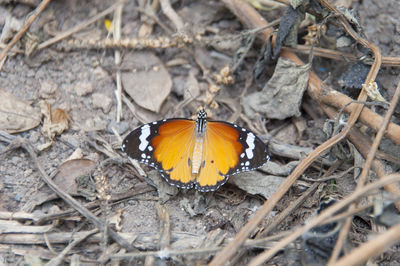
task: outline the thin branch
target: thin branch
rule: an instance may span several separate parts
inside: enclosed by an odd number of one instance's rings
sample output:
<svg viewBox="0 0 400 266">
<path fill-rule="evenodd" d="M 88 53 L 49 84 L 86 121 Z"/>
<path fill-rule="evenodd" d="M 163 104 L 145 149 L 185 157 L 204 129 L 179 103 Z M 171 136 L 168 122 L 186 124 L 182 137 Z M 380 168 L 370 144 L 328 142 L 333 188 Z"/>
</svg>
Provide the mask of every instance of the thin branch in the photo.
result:
<svg viewBox="0 0 400 266">
<path fill-rule="evenodd" d="M 377 256 L 386 250 L 400 241 L 400 224 L 397 224 L 385 232 L 375 237 L 366 243 L 363 244 L 351 251 L 349 254 L 335 262 L 335 266 L 360 265 L 365 264 L 369 259 Z"/>
<path fill-rule="evenodd" d="M 316 226 L 320 225 L 323 221 L 330 217 L 335 213 L 348 205 L 353 202 L 360 199 L 360 197 L 365 195 L 383 186 L 400 181 L 400 173 L 388 175 L 384 178 L 363 187 L 359 190 L 349 195 L 349 196 L 333 205 L 325 210 L 319 215 L 310 221 L 305 225 L 299 228 L 294 232 L 277 243 L 274 247 L 267 251 L 262 253 L 252 260 L 249 264 L 251 266 L 259 265 L 271 258 L 278 252 L 287 245 L 292 242 L 303 234 Z"/>
<path fill-rule="evenodd" d="M 92 222 L 97 228 L 102 229 L 104 226 L 103 222 L 91 212 L 76 200 L 67 193 L 60 189 L 56 184 L 47 174 L 43 167 L 40 163 L 38 159 L 35 151 L 31 144 L 28 140 L 14 137 L 10 135 L 8 139 L 12 139 L 18 145 L 10 144 L 17 148 L 17 145 L 20 147 L 27 151 L 33 161 L 39 172 L 43 181 L 62 199 L 68 204 L 82 215 Z M 109 228 L 108 232 L 113 240 L 115 241 L 125 248 L 131 249 L 130 243 L 113 230 Z M 1 136 L 6 136 L 10 134 L 5 132 L 1 132 Z"/>
<path fill-rule="evenodd" d="M 83 29 L 109 14 L 113 12 L 121 3 L 125 2 L 125 0 L 120 0 L 105 10 L 84 22 L 63 33 L 59 34 L 53 38 L 50 39 L 38 45 L 38 50 L 41 50 L 60 41 L 61 40 L 66 38 L 79 31 Z"/>
<path fill-rule="evenodd" d="M 99 231 L 97 228 L 90 231 L 86 232 L 77 238 L 76 238 L 70 243 L 68 245 L 65 249 L 54 258 L 49 261 L 46 265 L 47 266 L 56 266 L 60 265 L 63 261 L 66 255 L 77 245 L 83 241 L 90 236 L 95 234 Z"/>
<path fill-rule="evenodd" d="M 43 0 L 37 8 L 29 14 L 24 25 L 14 37 L 2 51 L 0 54 L 0 61 L 2 61 L 5 57 L 11 48 L 15 45 L 17 41 L 19 41 L 32 24 L 36 19 L 43 11 L 51 1 L 52 0 Z"/>
</svg>

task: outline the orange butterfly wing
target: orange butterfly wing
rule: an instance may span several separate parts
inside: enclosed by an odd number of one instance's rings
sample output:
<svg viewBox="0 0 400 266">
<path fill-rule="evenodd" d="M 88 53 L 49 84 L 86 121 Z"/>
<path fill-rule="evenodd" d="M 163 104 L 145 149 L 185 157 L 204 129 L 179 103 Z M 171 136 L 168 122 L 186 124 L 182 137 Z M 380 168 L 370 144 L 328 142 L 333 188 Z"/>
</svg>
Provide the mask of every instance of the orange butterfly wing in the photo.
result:
<svg viewBox="0 0 400 266">
<path fill-rule="evenodd" d="M 186 119 L 168 119 L 143 125 L 130 133 L 124 140 L 122 146 L 122 150 L 126 152 L 130 157 L 150 166 L 160 171 L 164 179 L 171 184 L 183 188 L 191 188 L 193 184 L 191 157 L 193 153 L 195 134 L 194 136 L 195 121 Z"/>
<path fill-rule="evenodd" d="M 191 120 L 174 120 L 163 124 L 159 127 L 158 134 L 152 141 L 152 145 L 154 148 L 154 158 L 159 162 L 160 162 L 164 171 L 162 174 L 167 181 L 172 184 L 184 188 L 190 188 L 193 184 L 191 158 L 193 152 L 195 135 L 194 134 L 194 130 L 195 122 Z"/>
<path fill-rule="evenodd" d="M 265 144 L 251 132 L 246 129 L 233 124 L 217 121 L 208 121 L 204 144 L 203 155 L 203 162 L 202 167 L 196 181 L 196 189 L 204 192 L 216 190 L 228 180 L 229 176 L 242 172 L 253 170 L 260 167 L 267 162 L 269 158 Z"/>
</svg>

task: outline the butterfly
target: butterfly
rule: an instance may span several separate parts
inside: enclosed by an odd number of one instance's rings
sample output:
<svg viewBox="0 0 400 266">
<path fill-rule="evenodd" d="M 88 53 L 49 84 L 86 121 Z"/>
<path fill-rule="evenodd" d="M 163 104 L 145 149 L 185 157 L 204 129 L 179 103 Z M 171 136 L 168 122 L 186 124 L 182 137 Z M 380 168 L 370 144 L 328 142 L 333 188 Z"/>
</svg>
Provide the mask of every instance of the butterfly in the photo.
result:
<svg viewBox="0 0 400 266">
<path fill-rule="evenodd" d="M 241 172 L 254 170 L 262 166 L 270 159 L 266 146 L 254 133 L 249 130 L 231 123 L 220 121 L 208 121 L 206 111 L 200 110 L 197 114 L 197 119 L 193 120 L 181 118 L 166 119 L 143 125 L 128 134 L 122 144 L 122 150 L 130 157 L 158 170 L 167 182 L 178 187 L 188 189 L 193 187 L 202 192 L 214 191 L 226 182 L 230 176 Z"/>
</svg>

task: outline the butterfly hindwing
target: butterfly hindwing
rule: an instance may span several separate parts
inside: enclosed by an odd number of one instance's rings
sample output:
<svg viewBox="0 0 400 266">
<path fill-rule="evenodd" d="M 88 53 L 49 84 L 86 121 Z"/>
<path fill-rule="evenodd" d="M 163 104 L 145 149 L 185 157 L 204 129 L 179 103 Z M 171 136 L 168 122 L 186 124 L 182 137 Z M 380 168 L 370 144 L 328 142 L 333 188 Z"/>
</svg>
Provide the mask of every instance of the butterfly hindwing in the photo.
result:
<svg viewBox="0 0 400 266">
<path fill-rule="evenodd" d="M 228 177 L 235 174 L 246 171 L 250 171 L 260 167 L 269 160 L 266 146 L 254 133 L 236 125 L 224 122 L 216 121 L 211 121 L 207 123 L 207 129 L 204 144 L 205 148 L 203 154 L 203 162 L 201 170 L 196 180 L 196 189 L 203 192 L 216 190 L 227 181 Z"/>
<path fill-rule="evenodd" d="M 190 158 L 193 151 L 194 126 L 196 122 L 186 119 L 169 119 L 146 124 L 133 131 L 124 139 L 122 148 L 130 157 L 148 165 L 160 171 L 164 179 L 171 184 L 183 188 L 189 188 L 193 186 L 193 182 Z"/>
</svg>

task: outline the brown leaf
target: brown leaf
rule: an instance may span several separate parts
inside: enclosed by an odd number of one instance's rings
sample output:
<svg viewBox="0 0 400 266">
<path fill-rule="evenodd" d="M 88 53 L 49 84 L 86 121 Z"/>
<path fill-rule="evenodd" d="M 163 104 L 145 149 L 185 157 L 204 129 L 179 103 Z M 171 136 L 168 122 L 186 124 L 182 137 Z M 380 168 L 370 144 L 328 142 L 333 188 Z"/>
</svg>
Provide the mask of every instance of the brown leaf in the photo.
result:
<svg viewBox="0 0 400 266">
<path fill-rule="evenodd" d="M 125 90 L 135 102 L 135 103 L 144 108 L 158 113 L 162 104 L 171 91 L 172 85 L 172 81 L 169 74 L 158 57 L 156 57 L 153 53 L 147 52 L 137 52 L 128 54 L 124 59 L 122 65 L 122 69 L 131 69 L 131 72 L 122 72 L 122 82 Z"/>
<path fill-rule="evenodd" d="M 76 178 L 89 174 L 93 170 L 96 165 L 94 161 L 87 159 L 74 159 L 65 162 L 58 167 L 58 173 L 54 178 L 54 182 L 64 191 L 71 195 L 79 195 L 76 180 Z"/>
<path fill-rule="evenodd" d="M 52 113 L 51 108 L 49 104 L 45 101 L 41 101 L 40 103 L 41 111 L 45 118 L 44 121 L 42 131 L 45 136 L 50 140 L 54 139 L 55 136 L 60 134 L 64 131 L 69 128 L 69 121 L 71 117 L 67 111 L 63 109 L 59 108 L 55 109 Z"/>
<path fill-rule="evenodd" d="M 39 125 L 41 118 L 40 112 L 32 107 L 30 105 L 14 96 L 14 95 L 4 90 L 0 89 L 0 129 L 5 131 L 9 133 L 16 133 L 26 131 L 30 129 L 34 128 Z"/>
<path fill-rule="evenodd" d="M 308 79 L 308 73 L 310 68 L 309 64 L 298 66 L 293 62 L 287 59 L 279 58 L 274 74 L 261 91 L 250 94 L 244 97 L 243 104 L 244 110 L 247 116 L 254 117 L 255 112 L 262 114 L 271 119 L 278 119 L 282 120 L 292 116 L 301 116 L 300 107 L 304 92 L 307 87 Z"/>
</svg>

